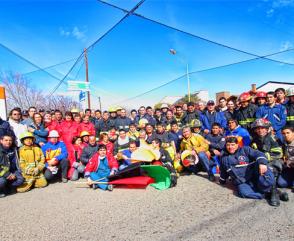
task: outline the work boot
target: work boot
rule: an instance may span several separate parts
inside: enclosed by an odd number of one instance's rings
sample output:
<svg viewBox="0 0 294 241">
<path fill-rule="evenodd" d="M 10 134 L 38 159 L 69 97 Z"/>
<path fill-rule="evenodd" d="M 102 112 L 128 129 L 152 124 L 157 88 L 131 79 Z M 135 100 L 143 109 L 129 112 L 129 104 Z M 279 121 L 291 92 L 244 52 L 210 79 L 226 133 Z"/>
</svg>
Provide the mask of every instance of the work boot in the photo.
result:
<svg viewBox="0 0 294 241">
<path fill-rule="evenodd" d="M 285 192 L 278 190 L 278 192 L 280 200 L 285 202 L 289 201 L 289 197 L 287 192 Z"/>
<path fill-rule="evenodd" d="M 0 198 L 3 198 L 7 195 L 5 193 L 0 193 Z"/>
<path fill-rule="evenodd" d="M 275 187 L 273 187 L 271 191 L 269 203 L 272 206 L 278 207 L 280 204 L 280 200 L 278 195 L 277 188 Z"/>
<path fill-rule="evenodd" d="M 109 191 L 113 191 L 113 185 L 111 184 L 109 184 L 107 188 Z"/>
<path fill-rule="evenodd" d="M 67 183 L 68 181 L 68 179 L 63 177 L 62 180 L 63 183 Z"/>
<path fill-rule="evenodd" d="M 208 177 L 209 181 L 214 182 L 215 182 L 215 178 L 214 173 L 213 175 L 212 173 L 208 175 Z"/>
</svg>

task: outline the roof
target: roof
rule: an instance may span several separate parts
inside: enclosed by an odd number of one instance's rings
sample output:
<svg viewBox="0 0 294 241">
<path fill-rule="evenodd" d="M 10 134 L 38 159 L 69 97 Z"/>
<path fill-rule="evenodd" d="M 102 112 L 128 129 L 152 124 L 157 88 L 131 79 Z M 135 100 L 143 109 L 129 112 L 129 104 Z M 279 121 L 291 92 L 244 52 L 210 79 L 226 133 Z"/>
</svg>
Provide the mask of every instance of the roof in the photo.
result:
<svg viewBox="0 0 294 241">
<path fill-rule="evenodd" d="M 164 103 L 172 105 L 177 101 L 183 97 L 184 96 L 166 96 L 158 103 Z"/>
<path fill-rule="evenodd" d="M 269 81 L 265 83 L 258 87 L 256 88 L 259 89 L 265 86 L 265 85 L 272 84 L 287 85 L 294 85 L 294 82 L 283 82 L 273 81 Z"/>
</svg>

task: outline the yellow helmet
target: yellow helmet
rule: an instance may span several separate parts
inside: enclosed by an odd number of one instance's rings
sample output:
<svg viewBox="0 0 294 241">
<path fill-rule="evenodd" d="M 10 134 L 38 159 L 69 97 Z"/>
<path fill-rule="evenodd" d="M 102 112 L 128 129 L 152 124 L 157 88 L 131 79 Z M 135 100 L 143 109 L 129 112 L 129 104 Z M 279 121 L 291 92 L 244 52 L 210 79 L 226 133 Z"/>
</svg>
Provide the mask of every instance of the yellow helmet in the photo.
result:
<svg viewBox="0 0 294 241">
<path fill-rule="evenodd" d="M 28 132 L 25 132 L 21 134 L 19 139 L 22 141 L 27 138 L 32 138 L 34 141 L 35 139 L 34 135 L 30 132 L 26 131 Z"/>
<path fill-rule="evenodd" d="M 108 110 L 109 113 L 116 112 L 117 110 L 117 108 L 112 106 L 112 108 L 111 106 Z"/>
<path fill-rule="evenodd" d="M 75 108 L 73 108 L 72 110 L 71 108 L 71 113 L 79 113 L 79 109 Z"/>
<path fill-rule="evenodd" d="M 90 133 L 87 131 L 83 131 L 80 133 L 80 137 L 89 136 L 90 136 Z"/>
<path fill-rule="evenodd" d="M 140 119 L 138 123 L 139 127 L 143 127 L 144 125 L 148 124 L 148 120 L 144 118 L 143 118 L 141 119 Z"/>
</svg>

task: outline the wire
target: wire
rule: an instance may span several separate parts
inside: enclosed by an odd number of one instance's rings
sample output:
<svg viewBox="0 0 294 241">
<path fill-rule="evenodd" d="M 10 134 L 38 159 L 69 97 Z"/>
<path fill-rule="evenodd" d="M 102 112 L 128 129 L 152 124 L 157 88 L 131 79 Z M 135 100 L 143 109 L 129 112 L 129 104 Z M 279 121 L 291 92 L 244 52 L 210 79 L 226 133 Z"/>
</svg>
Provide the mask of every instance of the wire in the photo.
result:
<svg viewBox="0 0 294 241">
<path fill-rule="evenodd" d="M 94 42 L 89 46 L 85 49 L 87 50 L 91 49 L 100 41 L 114 29 L 129 16 L 134 13 L 134 11 L 138 9 L 145 1 L 146 0 L 142 0 L 138 3 L 126 14 L 114 25 L 100 37 Z M 64 81 L 67 77 L 69 74 L 80 60 L 83 56 L 84 52 L 82 52 L 68 72 L 60 81 L 54 88 L 50 93 L 49 96 L 50 97 L 52 96 Z"/>
<path fill-rule="evenodd" d="M 256 60 L 261 59 L 265 57 L 269 57 L 275 55 L 294 50 L 294 48 L 290 48 L 292 49 L 289 49 L 266 55 L 258 57 L 245 60 L 228 64 L 209 68 L 196 71 L 189 72 L 188 74 L 194 74 L 209 71 L 218 69 L 228 67 L 235 65 L 242 64 L 240 63 L 250 62 Z M 123 100 L 115 103 L 112 105 L 114 105 L 132 100 L 147 94 L 161 88 L 170 84 L 188 75 L 186 74 L 184 74 L 174 79 L 156 87 L 151 89 L 147 91 L 137 95 Z"/>
<path fill-rule="evenodd" d="M 290 63 L 272 59 L 266 57 L 260 56 L 256 54 L 230 46 L 211 40 L 192 33 L 182 30 L 177 28 L 160 22 L 149 18 L 137 13 L 131 13 L 133 15 L 146 20 L 162 26 L 190 36 L 196 38 L 210 43 L 216 45 L 235 51 L 245 54 L 260 58 L 266 59 L 266 60 L 283 64 L 290 65 L 294 65 L 294 63 Z M 100 0 L 96 0 L 99 2 L 114 8 L 117 9 L 118 9 L 126 13 L 130 13 L 129 11 L 113 4 Z"/>
</svg>

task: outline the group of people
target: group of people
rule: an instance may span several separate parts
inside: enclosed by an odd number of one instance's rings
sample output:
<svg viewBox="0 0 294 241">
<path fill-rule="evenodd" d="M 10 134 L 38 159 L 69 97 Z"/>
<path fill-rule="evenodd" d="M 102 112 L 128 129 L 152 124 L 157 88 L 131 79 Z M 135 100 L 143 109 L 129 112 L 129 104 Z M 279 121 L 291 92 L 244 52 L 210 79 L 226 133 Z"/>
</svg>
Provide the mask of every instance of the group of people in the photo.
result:
<svg viewBox="0 0 294 241">
<path fill-rule="evenodd" d="M 157 153 L 150 165 L 161 165 L 178 173 L 185 172 L 197 174 L 202 171 L 206 172 L 209 180 L 215 182 L 215 174 L 219 173 L 219 183 L 224 186 L 229 179 L 234 184 L 240 197 L 258 199 L 267 198 L 272 206 L 279 206 L 280 200 L 288 201 L 288 194 L 277 187 L 294 189 L 294 87 L 287 90 L 279 88 L 272 92 L 244 92 L 238 97 L 220 98 L 217 105 L 212 99 L 206 103 L 200 101 L 196 103 L 190 102 L 171 106 L 164 104 L 159 108 L 141 106 L 138 110 L 131 110 L 129 114 L 125 108 L 113 107 L 106 111 L 86 109 L 83 113 L 76 109 L 63 113 L 58 110 L 47 111 L 30 107 L 27 111 L 16 107 L 10 111 L 8 121 L 0 119 L 0 198 L 11 192 L 25 192 L 34 187 L 45 187 L 52 181 L 58 179 L 65 183 L 69 180 L 75 181 L 84 176 L 89 186 L 106 190 L 112 190 L 113 186 L 107 184 L 108 177 L 129 166 L 136 161 L 144 162 L 144 160 L 134 160 L 133 153 L 142 150 L 151 150 Z"/>
</svg>

